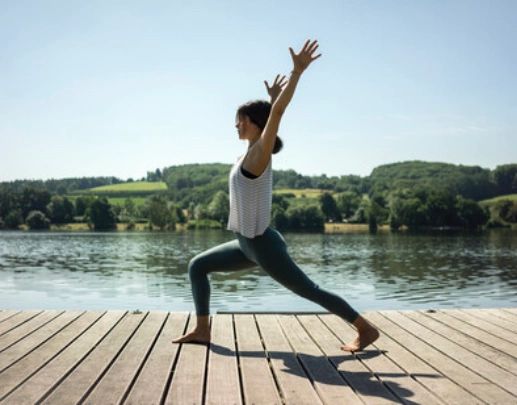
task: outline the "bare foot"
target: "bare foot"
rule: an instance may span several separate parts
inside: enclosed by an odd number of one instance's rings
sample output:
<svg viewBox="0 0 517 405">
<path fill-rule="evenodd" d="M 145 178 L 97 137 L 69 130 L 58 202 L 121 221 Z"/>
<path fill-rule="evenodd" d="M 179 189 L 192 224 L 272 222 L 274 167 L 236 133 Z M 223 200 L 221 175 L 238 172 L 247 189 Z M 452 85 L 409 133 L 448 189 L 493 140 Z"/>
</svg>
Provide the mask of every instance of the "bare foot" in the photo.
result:
<svg viewBox="0 0 517 405">
<path fill-rule="evenodd" d="M 377 329 L 373 327 L 367 329 L 360 332 L 358 337 L 351 342 L 345 345 L 341 346 L 341 350 L 346 351 L 354 352 L 363 350 L 366 347 L 375 341 L 379 337 L 379 333 Z"/>
<path fill-rule="evenodd" d="M 172 343 L 189 343 L 187 342 L 196 343 L 201 343 L 206 344 L 210 342 L 210 333 L 209 331 L 205 332 L 194 330 L 184 335 L 173 340 L 172 339 Z"/>
</svg>

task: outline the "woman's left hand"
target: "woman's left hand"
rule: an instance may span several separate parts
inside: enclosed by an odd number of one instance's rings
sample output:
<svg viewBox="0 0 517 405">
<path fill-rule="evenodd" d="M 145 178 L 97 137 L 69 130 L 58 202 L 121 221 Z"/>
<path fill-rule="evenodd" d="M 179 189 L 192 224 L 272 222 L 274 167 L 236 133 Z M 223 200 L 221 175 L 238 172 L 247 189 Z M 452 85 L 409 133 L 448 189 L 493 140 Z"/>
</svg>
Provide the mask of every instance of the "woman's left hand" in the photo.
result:
<svg viewBox="0 0 517 405">
<path fill-rule="evenodd" d="M 295 54 L 292 48 L 290 46 L 289 49 L 293 62 L 293 69 L 301 74 L 308 67 L 310 63 L 319 58 L 322 54 L 312 57 L 312 55 L 318 47 L 317 40 L 314 40 L 311 44 L 308 39 L 299 54 Z"/>
<path fill-rule="evenodd" d="M 272 100 L 276 100 L 276 99 L 279 95 L 287 82 L 282 82 L 287 79 L 286 78 L 285 74 L 279 81 L 280 74 L 278 74 L 275 79 L 273 84 L 270 88 L 267 81 L 264 81 L 268 93 Z"/>
</svg>

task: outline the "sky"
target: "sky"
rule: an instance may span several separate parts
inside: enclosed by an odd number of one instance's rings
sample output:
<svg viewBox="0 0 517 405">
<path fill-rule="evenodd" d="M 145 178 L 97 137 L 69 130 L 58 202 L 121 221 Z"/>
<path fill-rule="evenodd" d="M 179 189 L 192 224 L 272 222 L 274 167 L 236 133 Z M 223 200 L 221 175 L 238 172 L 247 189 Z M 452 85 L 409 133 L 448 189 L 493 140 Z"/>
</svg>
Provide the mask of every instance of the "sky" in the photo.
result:
<svg viewBox="0 0 517 405">
<path fill-rule="evenodd" d="M 247 150 L 248 142 L 239 139 L 235 124 L 235 112 L 240 105 L 254 99 L 268 99 L 264 79 L 271 84 L 277 74 L 288 75 L 293 66 L 288 47 L 298 53 L 307 39 L 318 40 L 320 57 L 302 74 L 293 98 L 282 119 L 278 134 L 284 142 L 284 149 L 273 157 L 273 169 L 292 169 L 304 175 L 369 175 L 376 166 L 410 160 L 419 160 L 478 166 L 493 169 L 498 165 L 517 162 L 517 1 L 436 0 L 358 1 L 335 0 L 243 1 L 14 1 L 0 0 L 0 181 L 95 176 L 112 176 L 137 179 L 158 168 L 194 163 L 232 163 Z"/>
</svg>

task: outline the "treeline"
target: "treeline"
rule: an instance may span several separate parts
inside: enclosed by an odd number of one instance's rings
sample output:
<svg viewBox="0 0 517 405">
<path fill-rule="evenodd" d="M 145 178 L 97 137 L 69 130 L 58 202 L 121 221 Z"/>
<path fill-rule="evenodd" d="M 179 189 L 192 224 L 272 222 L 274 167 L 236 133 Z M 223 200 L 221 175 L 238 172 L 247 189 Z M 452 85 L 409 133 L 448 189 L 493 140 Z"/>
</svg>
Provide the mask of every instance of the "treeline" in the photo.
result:
<svg viewBox="0 0 517 405">
<path fill-rule="evenodd" d="M 130 178 L 124 180 L 113 176 L 107 177 L 91 177 L 69 178 L 59 179 L 37 180 L 17 180 L 6 182 L 0 182 L 0 192 L 10 191 L 17 193 L 21 193 L 25 187 L 37 189 L 43 189 L 48 191 L 53 194 L 57 194 L 62 195 L 92 188 L 109 185 L 138 181 L 162 181 L 162 173 L 160 169 L 147 172 L 147 176 L 137 180 Z"/>
<path fill-rule="evenodd" d="M 405 225 L 410 228 L 459 226 L 464 227 L 494 226 L 499 224 L 491 222 L 488 210 L 479 205 L 477 200 L 517 192 L 517 164 L 500 165 L 493 171 L 479 167 L 414 161 L 378 166 L 370 176 L 303 176 L 292 170 L 274 171 L 274 189 L 316 188 L 326 190 L 318 199 L 296 197 L 292 195 L 273 195 L 272 224 L 280 229 L 321 230 L 326 222 L 368 223 L 373 230 L 380 224 L 389 224 L 393 230 Z M 94 229 L 112 229 L 117 222 L 127 222 L 129 227 L 138 222 L 146 222 L 161 229 L 174 229 L 178 221 L 193 226 L 225 227 L 228 215 L 228 183 L 229 165 L 215 163 L 175 166 L 147 173 L 147 179 L 161 179 L 167 183 L 167 191 L 158 193 L 146 199 L 144 204 L 136 206 L 129 197 L 123 205 L 110 205 L 107 199 L 90 196 L 79 196 L 74 203 L 61 194 L 62 188 L 104 185 L 120 183 L 119 179 L 113 178 L 48 180 L 44 182 L 28 182 L 18 181 L 0 184 L 0 227 L 15 229 L 24 223 L 33 229 L 45 229 L 51 224 L 85 221 Z M 502 218 L 507 222 L 514 222 L 517 209 L 514 202 L 505 202 Z"/>
<path fill-rule="evenodd" d="M 49 229 L 51 224 L 59 225 L 85 221 L 92 230 L 112 230 L 116 228 L 116 224 L 122 222 L 127 224 L 127 229 L 134 229 L 136 222 L 145 222 L 151 230 L 154 226 L 160 229 L 174 230 L 177 223 L 185 223 L 186 218 L 182 209 L 176 204 L 168 200 L 164 195 L 156 194 L 147 199 L 144 205 L 137 206 L 131 198 L 127 198 L 122 206 L 110 204 L 106 197 L 86 196 L 77 197 L 74 202 L 64 196 L 51 195 L 48 191 L 27 186 L 19 193 L 0 191 L 0 229 L 6 229 L 17 230 L 23 223 L 33 230 L 40 230 Z"/>
</svg>

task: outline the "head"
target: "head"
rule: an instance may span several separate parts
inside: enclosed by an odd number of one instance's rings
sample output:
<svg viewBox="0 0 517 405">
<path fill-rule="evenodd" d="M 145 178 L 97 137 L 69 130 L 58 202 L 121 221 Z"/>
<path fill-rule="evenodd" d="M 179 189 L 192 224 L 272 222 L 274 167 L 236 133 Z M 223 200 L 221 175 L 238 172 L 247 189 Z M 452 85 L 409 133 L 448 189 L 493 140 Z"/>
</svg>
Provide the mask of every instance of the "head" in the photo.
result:
<svg viewBox="0 0 517 405">
<path fill-rule="evenodd" d="M 264 128 L 265 128 L 271 109 L 271 103 L 263 100 L 254 100 L 241 105 L 238 109 L 236 115 L 236 127 L 238 130 L 240 139 L 248 139 L 251 145 L 256 142 L 260 137 Z M 283 142 L 277 135 L 274 147 L 272 153 L 274 154 L 279 152 L 283 146 Z"/>
</svg>

